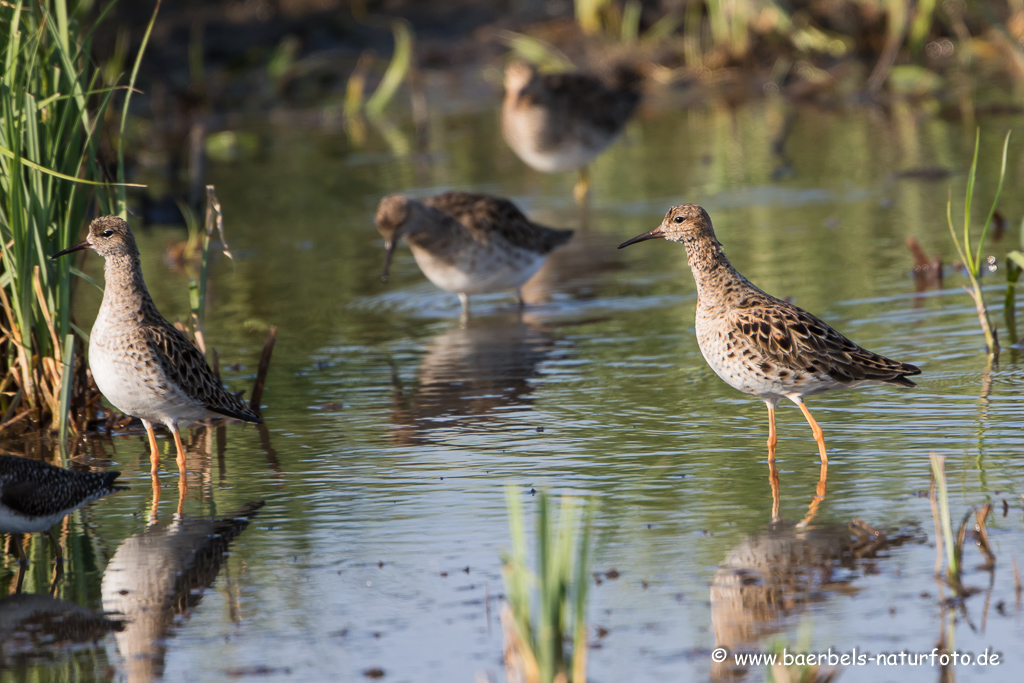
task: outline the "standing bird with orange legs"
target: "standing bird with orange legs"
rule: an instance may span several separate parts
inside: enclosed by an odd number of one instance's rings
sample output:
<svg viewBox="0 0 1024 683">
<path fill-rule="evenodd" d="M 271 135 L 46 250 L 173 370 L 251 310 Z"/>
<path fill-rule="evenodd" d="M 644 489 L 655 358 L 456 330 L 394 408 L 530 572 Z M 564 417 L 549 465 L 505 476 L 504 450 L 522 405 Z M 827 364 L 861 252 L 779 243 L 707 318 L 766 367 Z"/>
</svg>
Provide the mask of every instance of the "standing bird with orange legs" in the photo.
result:
<svg viewBox="0 0 1024 683">
<path fill-rule="evenodd" d="M 695 329 L 699 347 L 705 359 L 718 376 L 735 389 L 761 398 L 767 406 L 769 417 L 769 464 L 774 465 L 777 438 L 775 426 L 775 407 L 783 397 L 796 403 L 811 427 L 821 459 L 821 478 L 817 495 L 824 496 L 824 481 L 828 460 L 822 431 L 803 401 L 804 396 L 873 383 L 882 383 L 910 387 L 917 385 L 906 377 L 921 374 L 919 367 L 889 359 L 860 347 L 808 312 L 761 291 L 731 265 L 715 235 L 710 217 L 702 207 L 690 204 L 673 207 L 668 211 L 660 226 L 623 243 L 619 248 L 650 239 L 661 238 L 684 244 L 698 294 Z"/>
<path fill-rule="evenodd" d="M 161 423 L 170 430 L 175 441 L 179 470 L 184 474 L 185 454 L 178 429 L 203 419 L 227 417 L 262 424 L 260 416 L 222 386 L 199 351 L 185 335 L 166 320 L 154 305 L 143 279 L 139 252 L 132 231 L 125 221 L 113 215 L 92 220 L 86 240 L 51 256 L 55 258 L 84 249 L 91 249 L 105 258 L 105 284 L 102 304 L 90 335 L 89 365 L 99 390 L 120 411 L 142 420 L 148 435 L 152 472 L 156 473 L 160 457 L 152 424 Z"/>
<path fill-rule="evenodd" d="M 502 109 L 502 132 L 507 143 L 520 159 L 536 170 L 547 173 L 574 170 L 579 171 L 579 180 L 573 191 L 578 204 L 583 204 L 589 191 L 588 165 L 619 136 L 641 100 L 641 76 L 628 69 L 620 69 L 617 86 L 609 87 L 596 78 L 582 73 L 554 74 L 541 74 L 525 62 L 513 61 L 507 67 L 505 73 L 505 93 Z"/>
</svg>

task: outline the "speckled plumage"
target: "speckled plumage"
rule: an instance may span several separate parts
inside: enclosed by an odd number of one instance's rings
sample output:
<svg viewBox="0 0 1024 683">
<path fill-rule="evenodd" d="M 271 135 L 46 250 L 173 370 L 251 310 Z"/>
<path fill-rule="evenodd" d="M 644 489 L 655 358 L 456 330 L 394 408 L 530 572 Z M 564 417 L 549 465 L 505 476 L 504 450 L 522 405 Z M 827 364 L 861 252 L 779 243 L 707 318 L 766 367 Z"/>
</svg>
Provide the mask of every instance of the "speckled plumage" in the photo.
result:
<svg viewBox="0 0 1024 683">
<path fill-rule="evenodd" d="M 163 318 L 153 303 L 143 279 L 139 254 L 131 229 L 125 221 L 114 215 L 92 220 L 86 241 L 54 255 L 54 257 L 89 247 L 105 258 L 105 283 L 103 301 L 90 335 L 89 360 L 93 376 L 101 392 L 119 410 L 142 420 L 149 434 L 152 455 L 157 455 L 152 423 L 164 424 L 174 434 L 181 464 L 185 461 L 177 430 L 199 420 L 226 416 L 260 424 L 261 418 L 240 400 L 222 387 L 200 353 L 185 335 Z"/>
<path fill-rule="evenodd" d="M 120 472 L 78 473 L 39 461 L 16 456 L 0 455 L 0 533 L 32 533 L 46 530 L 76 509 L 89 502 L 128 488 L 114 484 Z"/>
<path fill-rule="evenodd" d="M 388 195 L 381 200 L 376 214 L 376 226 L 386 243 L 385 278 L 390 266 L 391 257 L 399 239 L 404 238 L 409 245 L 421 270 L 439 288 L 458 293 L 467 308 L 469 295 L 518 289 L 536 273 L 549 253 L 571 239 L 573 231 L 552 229 L 532 222 L 509 200 L 482 194 L 462 192 L 447 192 L 419 202 L 399 194 Z"/>
<path fill-rule="evenodd" d="M 788 398 L 799 406 L 812 427 L 823 463 L 827 462 L 822 433 L 803 403 L 803 396 L 870 383 L 886 383 L 909 387 L 917 386 L 906 377 L 921 373 L 916 366 L 889 359 L 860 347 L 803 309 L 769 295 L 755 286 L 731 265 L 714 233 L 710 217 L 701 206 L 682 205 L 670 209 L 659 227 L 622 244 L 620 248 L 648 239 L 663 238 L 685 245 L 690 266 L 697 285 L 696 335 L 701 352 L 712 369 L 732 387 L 765 400 L 770 416 L 769 451 L 773 458 L 775 445 L 774 409 L 781 398 Z"/>
<path fill-rule="evenodd" d="M 505 73 L 505 93 L 502 109 L 502 133 L 510 148 L 528 165 L 541 172 L 553 172 L 580 169 L 582 178 L 576 193 L 586 192 L 586 180 L 583 169 L 618 137 L 640 102 L 639 77 L 623 69 L 620 86 L 609 87 L 596 78 L 582 73 L 558 74 L 541 74 L 525 62 L 513 61 L 507 67 Z"/>
</svg>

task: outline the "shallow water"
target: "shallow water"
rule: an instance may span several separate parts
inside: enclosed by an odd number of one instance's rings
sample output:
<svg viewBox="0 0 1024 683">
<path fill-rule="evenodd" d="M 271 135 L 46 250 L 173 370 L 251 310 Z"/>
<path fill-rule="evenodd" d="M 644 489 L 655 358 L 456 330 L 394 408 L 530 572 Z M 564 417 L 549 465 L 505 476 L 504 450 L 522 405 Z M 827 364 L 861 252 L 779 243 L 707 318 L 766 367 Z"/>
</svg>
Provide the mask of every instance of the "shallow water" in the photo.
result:
<svg viewBox="0 0 1024 683">
<path fill-rule="evenodd" d="M 501 681 L 500 556 L 510 545 L 503 487 L 514 486 L 530 510 L 535 489 L 597 497 L 595 573 L 619 572 L 591 587 L 591 681 L 764 680 L 763 665 L 740 671 L 710 662 L 716 645 L 744 651 L 931 652 L 945 631 L 959 651 L 1001 653 L 1001 666 L 955 668 L 956 681 L 1010 681 L 1019 678 L 1024 618 L 1011 564 L 1024 564 L 1021 363 L 1011 350 L 987 373 L 982 338 L 961 276 L 951 273 L 943 290 L 916 294 L 905 239 L 916 235 L 927 252 L 955 258 L 945 222 L 947 188 L 953 186 L 955 216 L 962 215 L 963 172 L 937 182 L 895 178 L 897 170 L 937 166 L 959 171 L 969 166 L 973 130 L 896 108 L 888 112 L 799 109 L 783 159 L 771 147 L 790 110 L 771 100 L 736 110 L 651 105 L 592 170 L 593 202 L 585 215 L 571 202 L 572 175 L 543 176 L 524 167 L 501 142 L 494 111 L 457 111 L 432 118 L 424 151 L 397 154 L 414 148 L 412 127 L 402 122 L 355 145 L 340 126 L 254 128 L 262 144 L 256 158 L 211 166 L 235 259 L 215 261 L 206 331 L 233 390 L 251 385 L 267 324 L 280 328 L 264 399 L 267 431 L 240 425 L 192 433 L 185 521 L 175 521 L 178 482 L 168 438 L 154 525 L 146 444 L 138 432 L 89 440 L 87 454 L 112 460 L 132 490 L 90 505 L 67 522 L 68 569 L 58 595 L 90 610 L 112 609 L 123 581 L 134 581 L 135 620 L 92 645 L 3 648 L 3 679 L 211 680 L 252 676 L 262 680 L 361 680 L 374 668 L 388 681 L 472 681 L 478 673 Z M 685 201 L 704 204 L 733 263 L 759 286 L 804 307 L 874 351 L 922 366 L 918 389 L 876 387 L 812 397 L 808 403 L 825 432 L 830 458 L 828 492 L 809 530 L 793 531 L 813 500 L 818 474 L 816 446 L 798 409 L 779 406 L 780 525 L 772 527 L 764 405 L 724 385 L 703 362 L 693 334 L 694 286 L 681 245 L 650 241 L 617 252 L 617 243 L 656 226 L 669 206 Z M 371 224 L 375 203 L 384 192 L 434 193 L 451 187 L 508 195 L 538 221 L 579 231 L 528 286 L 522 317 L 507 295 L 475 298 L 470 322 L 460 324 L 458 300 L 425 282 L 407 249 L 399 250 L 388 285 L 380 281 L 383 247 Z M 997 503 L 987 528 L 998 563 L 991 574 L 968 541 L 965 583 L 982 590 L 948 611 L 941 603 L 949 594 L 933 577 L 935 546 L 929 499 L 929 452 L 946 455 L 954 526 L 972 504 Z M 181 232 L 155 228 L 139 235 L 147 281 L 161 310 L 172 320 L 187 312 L 187 274 L 168 267 L 162 252 Z M 978 207 L 992 196 L 1003 132 L 1020 119 L 985 120 Z M 837 546 L 856 517 L 900 542 L 857 560 Z M 844 668 L 842 681 L 934 681 L 938 666 L 883 668 L 871 664 Z M 1022 147 L 1013 141 L 1002 212 L 1021 216 Z M 45 593 L 50 549 L 37 537 L 25 592 Z M 82 286 L 79 319 L 91 324 L 100 294 Z M 1001 332 L 1001 272 L 987 281 Z M 1000 256 L 1018 243 L 1013 227 L 990 251 Z"/>
</svg>

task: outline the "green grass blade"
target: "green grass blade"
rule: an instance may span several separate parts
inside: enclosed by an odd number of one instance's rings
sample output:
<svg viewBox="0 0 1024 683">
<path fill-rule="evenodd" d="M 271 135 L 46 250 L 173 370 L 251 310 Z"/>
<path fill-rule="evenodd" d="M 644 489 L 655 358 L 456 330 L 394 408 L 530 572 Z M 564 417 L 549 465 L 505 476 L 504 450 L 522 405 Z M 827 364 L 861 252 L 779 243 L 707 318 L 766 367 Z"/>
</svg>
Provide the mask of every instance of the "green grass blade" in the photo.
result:
<svg viewBox="0 0 1024 683">
<path fill-rule="evenodd" d="M 946 476 L 944 470 L 944 457 L 932 452 L 930 459 L 932 473 L 936 483 L 940 521 L 947 559 L 947 574 L 950 578 L 959 576 L 959 570 L 952 531 L 948 497 L 948 489 Z"/>
<path fill-rule="evenodd" d="M 93 181 L 82 178 L 72 176 L 47 168 L 18 155 L 16 151 L 0 144 L 0 154 L 28 167 L 32 169 L 54 177 L 73 182 L 88 185 L 107 187 L 146 187 L 146 185 L 129 183 L 113 183 Z"/>
<path fill-rule="evenodd" d="M 621 22 L 621 40 L 624 45 L 633 45 L 638 41 L 640 23 L 642 10 L 642 6 L 639 0 L 626 0 L 623 10 Z"/>
<path fill-rule="evenodd" d="M 365 110 L 369 117 L 379 117 L 393 97 L 395 93 L 408 74 L 412 63 L 414 37 L 411 25 L 403 20 L 397 20 L 392 23 L 395 47 L 393 56 L 377 89 L 366 103 Z"/>
<path fill-rule="evenodd" d="M 66 334 L 62 358 L 63 364 L 59 397 L 58 436 L 62 452 L 67 453 L 67 441 L 70 418 L 70 407 L 74 377 L 75 334 Z"/>
<path fill-rule="evenodd" d="M 965 199 L 965 210 L 963 230 L 964 249 L 967 254 L 966 262 L 969 271 L 975 279 L 980 276 L 980 266 L 974 258 L 969 229 L 972 202 L 977 171 L 980 142 L 980 129 L 976 129 L 976 135 L 973 159 L 968 178 Z"/>
<path fill-rule="evenodd" d="M 510 31 L 499 31 L 499 37 L 512 51 L 516 56 L 536 66 L 546 73 L 574 71 L 576 67 L 567 56 L 551 44 L 539 39 L 523 34 Z"/>
<path fill-rule="evenodd" d="M 981 260 L 981 251 L 999 201 L 1004 184 L 1006 173 L 1006 169 L 1008 146 L 1012 131 L 1008 131 L 1005 137 L 1002 153 L 999 179 L 996 191 L 994 196 L 980 236 L 975 260 L 980 266 Z"/>
</svg>

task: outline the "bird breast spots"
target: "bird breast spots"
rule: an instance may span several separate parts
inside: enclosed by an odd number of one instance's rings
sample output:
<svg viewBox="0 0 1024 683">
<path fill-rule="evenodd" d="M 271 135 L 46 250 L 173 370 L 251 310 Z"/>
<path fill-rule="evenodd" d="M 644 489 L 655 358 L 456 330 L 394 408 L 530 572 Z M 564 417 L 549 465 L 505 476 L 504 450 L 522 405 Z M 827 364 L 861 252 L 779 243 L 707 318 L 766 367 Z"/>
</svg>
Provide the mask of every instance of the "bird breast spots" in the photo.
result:
<svg viewBox="0 0 1024 683">
<path fill-rule="evenodd" d="M 774 367 L 770 362 L 765 361 L 760 364 L 760 370 L 766 373 L 769 373 L 773 371 Z"/>
<path fill-rule="evenodd" d="M 750 323 L 744 322 L 741 328 L 744 334 L 749 336 L 751 333 L 752 328 Z"/>
<path fill-rule="evenodd" d="M 777 373 L 777 375 L 780 380 L 784 380 L 788 378 L 790 376 L 790 372 L 784 369 L 780 369 Z"/>
</svg>

